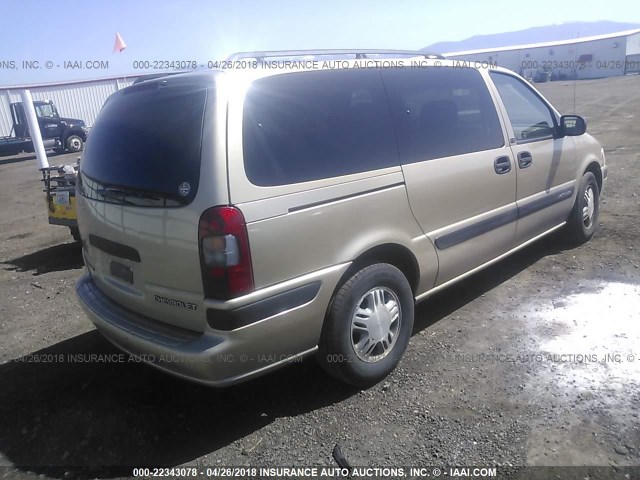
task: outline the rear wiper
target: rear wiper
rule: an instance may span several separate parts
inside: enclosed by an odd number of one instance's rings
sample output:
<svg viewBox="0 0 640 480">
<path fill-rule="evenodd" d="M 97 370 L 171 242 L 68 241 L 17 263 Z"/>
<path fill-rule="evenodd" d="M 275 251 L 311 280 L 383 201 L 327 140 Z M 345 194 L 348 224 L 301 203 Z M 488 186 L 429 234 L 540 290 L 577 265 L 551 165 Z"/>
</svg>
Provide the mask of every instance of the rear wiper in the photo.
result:
<svg viewBox="0 0 640 480">
<path fill-rule="evenodd" d="M 128 194 L 125 192 L 120 190 L 110 189 L 97 189 L 96 192 L 99 195 L 103 197 L 112 199 L 116 199 L 120 201 L 124 204 L 131 205 L 136 205 L 136 203 L 129 201 L 124 198 Z"/>
<path fill-rule="evenodd" d="M 110 188 L 104 188 L 102 189 L 98 189 L 97 192 L 98 194 L 106 197 L 123 196 L 134 197 L 146 199 L 156 200 L 156 201 L 161 199 L 153 195 L 141 192 L 120 189 Z"/>
<path fill-rule="evenodd" d="M 169 194 L 164 194 L 156 195 L 149 193 L 138 191 L 119 188 L 114 188 L 109 187 L 96 190 L 97 194 L 107 198 L 117 199 L 129 205 L 139 205 L 134 202 L 126 200 L 125 197 L 131 197 L 148 200 L 157 201 L 162 201 L 166 204 L 167 199 L 173 200 L 179 203 L 183 203 L 177 197 Z"/>
</svg>

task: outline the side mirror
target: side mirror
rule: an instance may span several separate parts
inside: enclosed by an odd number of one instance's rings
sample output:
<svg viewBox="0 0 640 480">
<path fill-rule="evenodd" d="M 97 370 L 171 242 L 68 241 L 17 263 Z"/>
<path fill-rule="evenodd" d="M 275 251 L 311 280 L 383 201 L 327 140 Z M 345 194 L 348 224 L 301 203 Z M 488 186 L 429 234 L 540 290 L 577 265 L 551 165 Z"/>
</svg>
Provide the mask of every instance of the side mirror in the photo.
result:
<svg viewBox="0 0 640 480">
<path fill-rule="evenodd" d="M 560 127 L 562 136 L 578 136 L 583 135 L 586 131 L 586 121 L 581 117 L 577 115 L 563 115 L 560 119 Z"/>
</svg>

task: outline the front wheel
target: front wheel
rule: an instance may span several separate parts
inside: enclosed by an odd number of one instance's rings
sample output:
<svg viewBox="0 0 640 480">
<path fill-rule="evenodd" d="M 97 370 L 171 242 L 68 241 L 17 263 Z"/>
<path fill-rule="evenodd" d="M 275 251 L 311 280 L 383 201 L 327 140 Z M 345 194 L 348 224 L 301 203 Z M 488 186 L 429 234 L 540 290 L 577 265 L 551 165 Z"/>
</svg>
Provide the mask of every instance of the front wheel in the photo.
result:
<svg viewBox="0 0 640 480">
<path fill-rule="evenodd" d="M 83 143 L 84 143 L 81 137 L 77 135 L 72 135 L 67 138 L 66 142 L 67 150 L 70 152 L 77 152 L 81 151 L 83 147 Z"/>
<path fill-rule="evenodd" d="M 579 245 L 588 241 L 593 235 L 596 228 L 599 215 L 599 206 L 600 194 L 598 184 L 596 178 L 592 172 L 586 172 L 583 176 L 579 185 L 576 200 L 565 227 L 565 237 L 568 242 L 575 245 Z"/>
<path fill-rule="evenodd" d="M 334 297 L 323 328 L 318 357 L 321 364 L 329 374 L 352 385 L 367 386 L 377 383 L 395 369 L 406 349 L 412 332 L 414 319 L 414 300 L 411 288 L 404 274 L 394 266 L 380 263 L 369 266 L 359 271 L 343 284 Z"/>
</svg>

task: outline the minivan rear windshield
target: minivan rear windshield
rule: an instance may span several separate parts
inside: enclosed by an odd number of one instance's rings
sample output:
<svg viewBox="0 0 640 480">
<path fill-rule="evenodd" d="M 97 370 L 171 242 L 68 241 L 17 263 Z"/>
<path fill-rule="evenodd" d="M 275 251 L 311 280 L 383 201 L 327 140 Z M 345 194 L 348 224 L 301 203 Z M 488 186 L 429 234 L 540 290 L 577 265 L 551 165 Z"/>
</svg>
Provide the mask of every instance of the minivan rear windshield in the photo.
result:
<svg viewBox="0 0 640 480">
<path fill-rule="evenodd" d="M 140 198 L 140 194 L 152 194 L 172 202 L 144 203 L 148 206 L 184 205 L 191 202 L 197 190 L 199 181 L 202 130 L 207 91 L 201 86 L 171 85 L 155 82 L 153 85 L 140 84 L 116 93 L 106 102 L 90 132 L 81 162 L 82 179 L 95 186 L 101 191 L 108 191 L 109 195 L 86 195 L 94 198 L 112 202 L 120 198 Z M 111 193 L 115 192 L 126 192 L 119 196 Z M 135 202 L 126 204 L 140 204 Z"/>
</svg>

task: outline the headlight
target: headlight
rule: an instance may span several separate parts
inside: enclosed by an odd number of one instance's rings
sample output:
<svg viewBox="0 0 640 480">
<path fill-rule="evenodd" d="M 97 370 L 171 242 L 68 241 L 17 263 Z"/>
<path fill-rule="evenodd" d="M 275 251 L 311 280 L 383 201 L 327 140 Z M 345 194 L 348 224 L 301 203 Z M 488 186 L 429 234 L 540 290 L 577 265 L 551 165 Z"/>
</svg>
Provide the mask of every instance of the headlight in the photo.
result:
<svg viewBox="0 0 640 480">
<path fill-rule="evenodd" d="M 604 149 L 605 148 L 601 147 L 601 154 L 602 164 L 605 165 L 606 165 L 606 161 Z"/>
<path fill-rule="evenodd" d="M 82 126 L 81 129 L 82 127 L 83 132 L 88 133 L 90 129 L 90 128 L 86 126 Z"/>
</svg>

